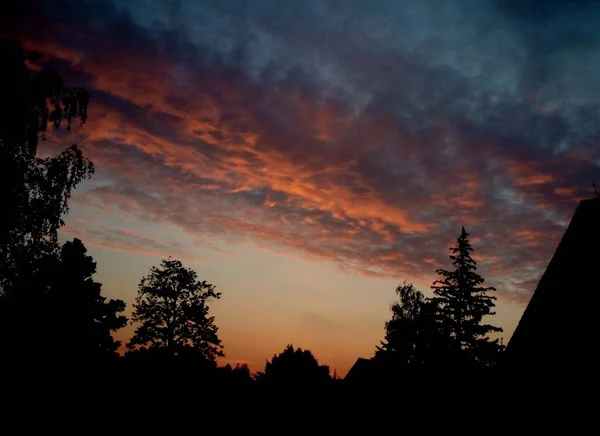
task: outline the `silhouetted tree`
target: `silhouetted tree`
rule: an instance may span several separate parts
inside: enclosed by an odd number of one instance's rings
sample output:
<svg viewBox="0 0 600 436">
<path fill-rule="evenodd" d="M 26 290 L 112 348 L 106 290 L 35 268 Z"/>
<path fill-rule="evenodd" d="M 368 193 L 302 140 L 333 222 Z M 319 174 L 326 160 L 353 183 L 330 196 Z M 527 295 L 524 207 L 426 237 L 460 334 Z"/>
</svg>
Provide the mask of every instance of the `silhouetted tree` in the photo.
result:
<svg viewBox="0 0 600 436">
<path fill-rule="evenodd" d="M 93 280 L 93 276 L 96 272 L 96 263 L 91 256 L 87 254 L 87 250 L 81 240 L 76 238 L 71 242 L 66 242 L 62 247 L 60 257 L 60 266 L 54 275 L 56 282 L 50 296 L 50 301 L 55 307 L 63 309 L 64 315 L 58 319 L 58 326 L 65 331 L 73 331 L 72 335 L 75 340 L 75 348 L 79 347 L 87 354 L 97 356 L 116 356 L 116 352 L 121 343 L 113 339 L 111 333 L 125 326 L 127 322 L 127 317 L 118 314 L 124 312 L 126 305 L 121 299 L 108 299 L 101 295 L 101 284 Z"/>
<path fill-rule="evenodd" d="M 56 129 L 64 124 L 68 130 L 76 117 L 84 124 L 87 117 L 88 95 L 84 90 L 65 86 L 60 75 L 50 69 L 33 74 L 27 69 L 23 52 L 9 43 L 0 40 L 0 56 L 4 78 L 0 85 L 0 173 L 3 177 L 0 192 L 3 205 L 2 222 L 0 229 L 0 292 L 8 292 L 12 281 L 20 275 L 29 275 L 38 264 L 33 258 L 59 252 L 58 230 L 63 224 L 61 216 L 68 212 L 68 201 L 75 186 L 93 174 L 93 164 L 84 157 L 75 144 L 55 157 L 38 157 L 37 153 L 39 136 L 43 139 L 49 123 Z"/>
<path fill-rule="evenodd" d="M 224 372 L 225 376 L 223 381 L 231 387 L 236 387 L 240 388 L 247 387 L 253 383 L 254 381 L 251 375 L 249 367 L 246 363 L 241 364 L 237 363 L 232 369 L 230 363 L 219 369 Z"/>
<path fill-rule="evenodd" d="M 294 349 L 293 345 L 289 344 L 280 354 L 274 355 L 271 361 L 266 363 L 264 372 L 259 372 L 256 377 L 258 382 L 274 386 L 286 386 L 290 385 L 303 386 L 312 386 L 329 382 L 331 380 L 329 367 L 325 365 L 320 365 L 310 350 Z"/>
<path fill-rule="evenodd" d="M 375 358 L 394 365 L 432 365 L 445 359 L 445 354 L 448 348 L 448 339 L 435 316 L 437 311 L 435 302 L 427 298 L 419 291 L 414 288 L 413 284 L 405 281 L 397 287 L 396 292 L 399 298 L 399 302 L 394 302 L 391 307 L 392 319 L 385 324 L 386 333 L 385 338 L 377 348 Z"/>
<path fill-rule="evenodd" d="M 111 333 L 125 326 L 127 321 L 126 317 L 120 315 L 125 309 L 125 303 L 120 300 L 107 300 L 101 294 L 101 284 L 93 280 L 93 276 L 96 272 L 96 264 L 79 238 L 62 245 L 59 255 L 48 254 L 40 260 L 38 269 L 27 277 L 20 277 L 16 284 L 19 291 L 4 295 L 0 307 L 0 346 L 18 358 L 27 358 L 33 354 L 39 356 L 46 361 L 86 361 L 93 364 L 117 357 L 116 351 L 121 342 L 113 340 Z"/>
<path fill-rule="evenodd" d="M 141 279 L 131 321 L 140 323 L 127 346 L 131 349 L 141 348 L 164 348 L 172 356 L 176 354 L 198 352 L 205 360 L 214 361 L 217 357 L 224 356 L 220 339 L 217 334 L 218 329 L 214 322 L 214 316 L 208 316 L 209 308 L 208 301 L 221 298 L 221 293 L 215 292 L 215 287 L 205 281 L 198 281 L 196 272 L 183 266 L 181 262 L 170 258 L 161 261 L 161 267 L 152 267 L 149 275 Z"/>
<path fill-rule="evenodd" d="M 246 363 L 242 363 L 242 364 L 237 363 L 235 367 L 232 369 L 232 373 L 235 378 L 241 381 L 248 381 L 252 380 L 250 370 L 247 364 Z"/>
<path fill-rule="evenodd" d="M 437 305 L 439 318 L 449 332 L 457 358 L 461 363 L 479 363 L 490 364 L 498 357 L 500 346 L 497 339 L 492 341 L 487 335 L 492 332 L 502 332 L 501 328 L 482 323 L 484 317 L 496 314 L 493 310 L 495 297 L 487 294 L 496 289 L 492 287 L 482 287 L 484 280 L 476 271 L 476 261 L 470 256 L 473 249 L 468 239 L 469 235 L 463 227 L 457 241 L 457 246 L 450 249 L 452 254 L 449 256 L 455 269 L 451 272 L 440 268 L 436 272 L 444 279 L 435 281 L 432 286 L 434 294 L 433 302 Z"/>
</svg>

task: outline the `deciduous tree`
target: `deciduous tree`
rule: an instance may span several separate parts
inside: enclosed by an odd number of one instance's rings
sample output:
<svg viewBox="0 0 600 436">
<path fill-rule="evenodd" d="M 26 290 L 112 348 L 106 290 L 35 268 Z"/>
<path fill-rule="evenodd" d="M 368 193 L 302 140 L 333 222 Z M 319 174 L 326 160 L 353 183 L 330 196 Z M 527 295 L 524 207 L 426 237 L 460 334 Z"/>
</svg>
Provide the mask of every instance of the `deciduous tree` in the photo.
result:
<svg viewBox="0 0 600 436">
<path fill-rule="evenodd" d="M 63 313 L 57 320 L 57 327 L 65 332 L 69 332 L 73 343 L 72 347 L 87 355 L 96 357 L 111 356 L 116 356 L 116 352 L 121 343 L 112 337 L 111 332 L 115 332 L 126 325 L 128 319 L 121 314 L 127 306 L 121 299 L 108 299 L 101 294 L 102 285 L 94 280 L 93 276 L 96 272 L 96 263 L 91 256 L 87 254 L 87 250 L 81 240 L 76 238 L 62 245 L 60 256 L 60 265 L 53 275 L 55 282 L 50 297 L 50 303 Z"/>
<path fill-rule="evenodd" d="M 209 316 L 209 301 L 221 298 L 221 293 L 215 291 L 215 286 L 204 281 L 198 281 L 196 271 L 184 267 L 180 261 L 169 258 L 161 261 L 160 267 L 152 267 L 149 274 L 141 280 L 132 315 L 132 322 L 140 323 L 127 346 L 131 349 L 142 348 L 164 348 L 172 355 L 183 352 L 187 348 L 192 348 L 208 360 L 213 361 L 218 357 L 223 356 L 223 347 L 217 334 L 218 329 L 214 322 L 214 316 Z"/>
<path fill-rule="evenodd" d="M 12 292 L 4 296 L 0 305 L 0 346 L 10 355 L 20 360 L 36 356 L 45 362 L 79 362 L 85 364 L 95 364 L 117 356 L 116 351 L 121 343 L 113 339 L 111 333 L 125 326 L 127 321 L 126 317 L 120 314 L 125 310 L 125 304 L 122 300 L 114 299 L 107 300 L 101 293 L 101 284 L 95 281 L 93 276 L 96 272 L 96 263 L 80 240 L 76 239 L 65 243 L 61 248 L 59 255 L 49 254 L 39 260 L 39 267 L 26 278 L 20 277 L 17 286 L 18 292 Z"/>
<path fill-rule="evenodd" d="M 445 353 L 448 347 L 448 340 L 444 334 L 444 330 L 435 316 L 436 312 L 435 302 L 427 298 L 410 283 L 405 281 L 395 289 L 400 300 L 391 305 L 392 319 L 385 324 L 386 333 L 385 338 L 377 348 L 375 358 L 393 365 L 433 365 L 442 361 L 445 357 Z"/>
<path fill-rule="evenodd" d="M 49 70 L 33 73 L 27 68 L 23 52 L 8 42 L 0 41 L 0 58 L 2 62 L 3 79 L 0 83 L 0 171 L 3 180 L 0 186 L 3 216 L 0 228 L 0 292 L 9 292 L 12 281 L 20 275 L 29 275 L 37 265 L 34 258 L 59 251 L 58 230 L 63 224 L 62 216 L 68 212 L 68 201 L 74 188 L 93 173 L 93 164 L 85 158 L 75 144 L 55 157 L 38 157 L 38 144 L 40 137 L 44 139 L 49 124 L 57 129 L 62 125 L 69 129 L 76 118 L 83 124 L 87 118 L 88 94 L 84 89 L 66 87 L 60 75 L 54 71 Z"/>
<path fill-rule="evenodd" d="M 320 365 L 310 350 L 304 350 L 300 348 L 294 349 L 293 345 L 289 344 L 280 354 L 274 355 L 271 361 L 266 361 L 265 370 L 257 375 L 257 381 L 274 386 L 286 386 L 290 385 L 303 386 L 312 386 L 329 382 L 331 380 L 329 367 L 325 365 Z"/>
</svg>

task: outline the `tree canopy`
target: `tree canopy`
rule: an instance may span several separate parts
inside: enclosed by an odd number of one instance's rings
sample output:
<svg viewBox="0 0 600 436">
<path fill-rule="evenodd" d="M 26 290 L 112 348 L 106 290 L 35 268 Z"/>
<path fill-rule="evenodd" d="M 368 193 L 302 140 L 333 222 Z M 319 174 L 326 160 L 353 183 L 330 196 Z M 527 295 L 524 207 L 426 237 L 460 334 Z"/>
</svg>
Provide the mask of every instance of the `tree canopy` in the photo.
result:
<svg viewBox="0 0 600 436">
<path fill-rule="evenodd" d="M 417 290 L 413 284 L 405 281 L 395 289 L 400 300 L 391 304 L 392 319 L 385 324 L 386 333 L 385 338 L 377 348 L 375 357 L 395 365 L 430 365 L 445 358 L 444 353 L 447 346 L 447 339 L 444 335 L 444 330 L 436 318 L 436 305 L 432 300 L 424 297 L 423 293 Z"/>
<path fill-rule="evenodd" d="M 88 93 L 83 89 L 66 87 L 60 74 L 48 69 L 30 70 L 25 63 L 26 57 L 22 51 L 6 41 L 0 41 L 0 55 L 5 75 L 0 85 L 0 173 L 4 176 L 0 191 L 3 204 L 3 218 L 0 230 L 0 345 L 17 359 L 40 355 L 50 360 L 91 358 L 88 362 L 114 356 L 119 344 L 110 333 L 126 325 L 126 318 L 120 314 L 126 308 L 122 300 L 107 300 L 101 294 L 101 285 L 92 279 L 97 266 L 79 238 L 60 246 L 58 239 L 59 228 L 64 224 L 62 218 L 69 210 L 68 203 L 73 189 L 84 179 L 93 175 L 93 165 L 74 144 L 55 157 L 38 157 L 38 144 L 40 137 L 43 141 L 49 124 L 57 129 L 64 125 L 68 131 L 76 118 L 83 124 L 87 120 Z"/>
<path fill-rule="evenodd" d="M 0 172 L 3 176 L 3 182 L 0 186 L 3 209 L 3 222 L 0 228 L 0 290 L 5 293 L 16 276 L 29 274 L 36 266 L 33 257 L 58 252 L 58 229 L 63 225 L 62 216 L 68 212 L 68 201 L 74 188 L 83 180 L 93 175 L 93 164 L 85 158 L 77 146 L 73 145 L 55 157 L 38 157 L 38 138 L 44 139 L 49 124 L 57 129 L 63 125 L 69 130 L 74 119 L 79 119 L 82 124 L 87 120 L 88 94 L 84 89 L 66 87 L 60 75 L 54 71 L 45 69 L 38 73 L 33 73 L 27 68 L 23 52 L 9 43 L 0 40 L 0 58 L 3 64 L 3 72 L 9 76 L 0 83 Z"/>
<path fill-rule="evenodd" d="M 331 380 L 329 367 L 325 365 L 320 365 L 310 350 L 304 350 L 300 348 L 295 349 L 292 344 L 288 344 L 284 350 L 277 355 L 274 355 L 271 361 L 266 361 L 264 372 L 257 374 L 258 381 L 267 384 L 284 386 L 292 384 L 297 385 L 308 385 L 321 384 Z"/>
<path fill-rule="evenodd" d="M 62 322 L 65 328 L 72 329 L 74 341 L 79 341 L 87 354 L 100 355 L 114 355 L 121 343 L 113 339 L 111 333 L 125 326 L 128 318 L 119 314 L 125 311 L 125 303 L 119 299 L 108 299 L 101 295 L 101 284 L 93 280 L 93 276 L 96 272 L 96 263 L 91 256 L 87 254 L 87 250 L 81 240 L 76 238 L 72 241 L 66 242 L 62 247 L 60 255 L 60 264 L 54 275 L 56 282 L 54 294 L 51 299 L 52 304 L 61 307 L 63 311 Z"/>
<path fill-rule="evenodd" d="M 184 267 L 180 261 L 169 258 L 161 261 L 160 267 L 152 267 L 149 274 L 140 281 L 131 321 L 139 324 L 127 346 L 133 350 L 140 348 L 164 348 L 172 355 L 183 352 L 187 348 L 192 348 L 208 360 L 214 360 L 218 357 L 224 356 L 221 342 L 217 334 L 218 328 L 214 323 L 214 317 L 209 315 L 209 301 L 221 298 L 221 293 L 215 291 L 215 286 L 197 279 L 197 274 L 194 270 Z"/>
<path fill-rule="evenodd" d="M 127 319 L 121 313 L 126 309 L 123 300 L 113 299 L 108 300 L 101 295 L 101 284 L 93 280 L 93 276 L 96 272 L 96 264 L 81 241 L 75 239 L 65 243 L 61 248 L 58 256 L 49 254 L 44 257 L 36 271 L 18 282 L 18 292 L 11 292 L 3 297 L 0 306 L 0 335 L 2 346 L 14 355 L 26 358 L 32 354 L 43 354 L 47 359 L 60 360 L 68 358 L 72 361 L 85 360 L 90 363 L 117 356 L 116 351 L 121 342 L 113 340 L 111 333 L 125 326 Z"/>
</svg>

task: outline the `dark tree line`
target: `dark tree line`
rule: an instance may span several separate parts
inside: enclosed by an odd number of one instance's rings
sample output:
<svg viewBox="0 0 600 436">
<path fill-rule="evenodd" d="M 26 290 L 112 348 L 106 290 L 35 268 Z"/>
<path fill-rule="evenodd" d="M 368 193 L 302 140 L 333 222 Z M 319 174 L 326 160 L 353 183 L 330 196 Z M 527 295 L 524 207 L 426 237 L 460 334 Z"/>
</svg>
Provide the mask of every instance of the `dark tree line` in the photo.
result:
<svg viewBox="0 0 600 436">
<path fill-rule="evenodd" d="M 295 349 L 293 345 L 289 344 L 280 354 L 274 355 L 271 361 L 266 362 L 264 371 L 257 373 L 256 377 L 257 381 L 272 386 L 289 387 L 312 387 L 324 385 L 332 380 L 329 367 L 325 365 L 320 365 L 310 350 L 304 350 L 300 348 Z"/>
</svg>

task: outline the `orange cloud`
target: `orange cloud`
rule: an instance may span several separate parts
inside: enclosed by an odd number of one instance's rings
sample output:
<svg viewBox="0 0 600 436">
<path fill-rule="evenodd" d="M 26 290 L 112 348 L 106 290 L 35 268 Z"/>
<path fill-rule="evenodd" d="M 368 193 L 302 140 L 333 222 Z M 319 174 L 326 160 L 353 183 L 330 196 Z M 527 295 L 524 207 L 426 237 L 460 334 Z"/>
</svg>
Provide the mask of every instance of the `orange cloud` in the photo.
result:
<svg viewBox="0 0 600 436">
<path fill-rule="evenodd" d="M 554 188 L 554 193 L 559 196 L 572 196 L 575 194 L 576 190 L 573 188 L 556 188 L 555 190 Z"/>
<path fill-rule="evenodd" d="M 550 174 L 545 174 L 538 169 L 539 164 L 535 164 L 531 162 L 518 161 L 510 158 L 506 163 L 506 168 L 513 179 L 513 186 L 523 187 L 548 184 L 555 180 L 554 176 Z"/>
</svg>

